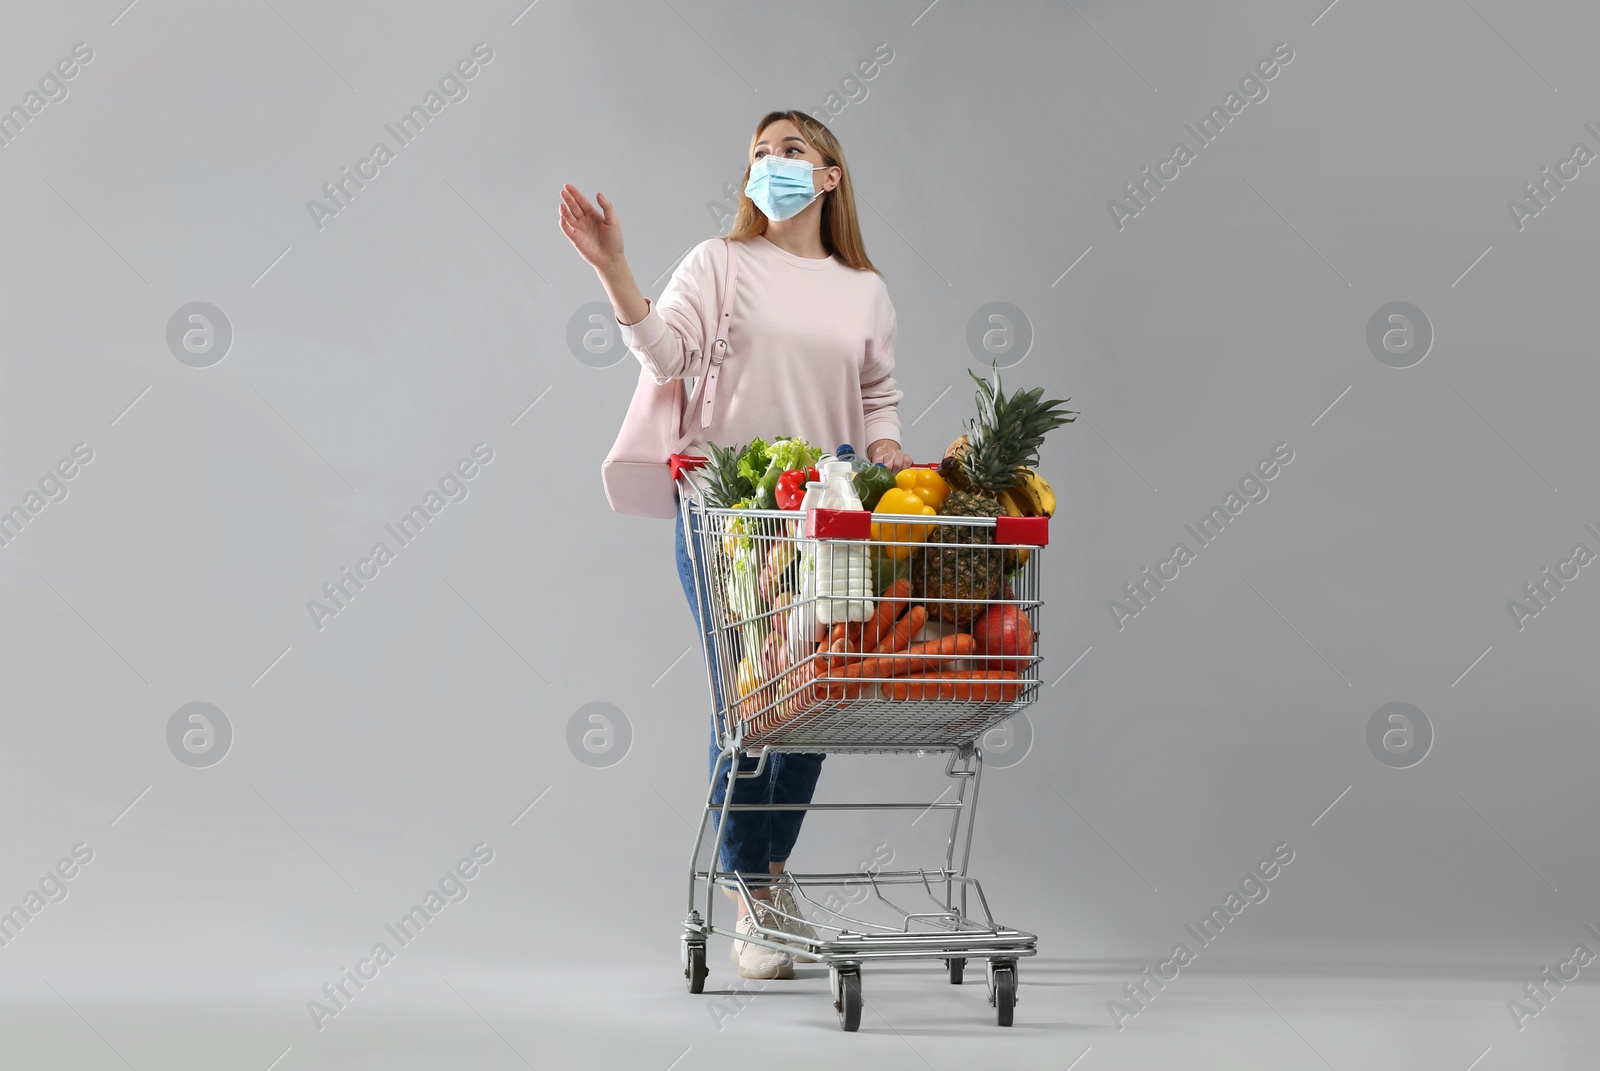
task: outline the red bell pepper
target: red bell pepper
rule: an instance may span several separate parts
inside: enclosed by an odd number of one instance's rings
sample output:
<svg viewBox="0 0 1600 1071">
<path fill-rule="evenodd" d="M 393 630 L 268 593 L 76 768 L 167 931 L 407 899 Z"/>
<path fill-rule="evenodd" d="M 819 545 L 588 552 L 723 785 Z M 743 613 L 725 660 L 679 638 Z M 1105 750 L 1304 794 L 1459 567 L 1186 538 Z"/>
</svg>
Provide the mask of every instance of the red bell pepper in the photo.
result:
<svg viewBox="0 0 1600 1071">
<path fill-rule="evenodd" d="M 774 491 L 775 500 L 780 510 L 794 510 L 798 509 L 804 497 L 807 481 L 819 481 L 819 475 L 815 467 L 804 469 L 793 469 L 784 471 L 780 475 Z"/>
</svg>

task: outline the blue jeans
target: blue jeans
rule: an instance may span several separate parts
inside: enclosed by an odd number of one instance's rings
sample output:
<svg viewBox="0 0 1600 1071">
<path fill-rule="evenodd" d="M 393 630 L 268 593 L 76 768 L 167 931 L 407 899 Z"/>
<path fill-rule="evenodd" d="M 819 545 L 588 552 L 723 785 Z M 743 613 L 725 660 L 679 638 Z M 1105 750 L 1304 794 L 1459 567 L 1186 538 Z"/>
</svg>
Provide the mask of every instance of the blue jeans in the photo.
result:
<svg viewBox="0 0 1600 1071">
<path fill-rule="evenodd" d="M 742 872 L 750 885 L 766 884 L 770 874 L 769 863 L 786 861 L 796 842 L 806 811 L 730 811 L 720 858 L 721 870 Z M 761 776 L 736 779 L 732 803 L 810 803 L 826 754 L 770 753 Z M 702 634 L 709 610 L 709 594 L 703 595 L 704 606 L 696 606 L 695 572 L 699 574 L 702 593 L 708 588 L 703 560 L 691 560 L 687 552 L 682 512 L 676 521 L 676 561 L 681 584 Z M 728 768 L 712 732 L 709 759 L 713 803 L 720 805 L 726 797 Z M 707 645 L 716 706 L 721 710 L 723 703 L 714 645 Z M 740 758 L 740 770 L 754 770 L 759 761 L 753 755 Z M 713 830 L 719 829 L 720 812 L 713 811 Z M 699 518 L 691 512 L 691 521 L 698 524 Z"/>
</svg>

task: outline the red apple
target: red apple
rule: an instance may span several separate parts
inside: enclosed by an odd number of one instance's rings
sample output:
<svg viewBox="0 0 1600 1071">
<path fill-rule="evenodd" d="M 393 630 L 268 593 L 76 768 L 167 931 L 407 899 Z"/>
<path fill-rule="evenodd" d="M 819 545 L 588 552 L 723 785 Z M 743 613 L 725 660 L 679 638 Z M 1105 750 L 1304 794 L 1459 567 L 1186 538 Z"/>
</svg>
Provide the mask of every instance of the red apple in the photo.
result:
<svg viewBox="0 0 1600 1071">
<path fill-rule="evenodd" d="M 980 669 L 1008 670 L 1021 672 L 1028 664 L 1034 648 L 1034 632 L 1028 616 L 1015 605 L 1001 604 L 992 608 L 975 622 L 972 630 L 977 654 L 993 656 L 1008 656 L 1003 658 L 974 659 L 973 666 Z"/>
</svg>

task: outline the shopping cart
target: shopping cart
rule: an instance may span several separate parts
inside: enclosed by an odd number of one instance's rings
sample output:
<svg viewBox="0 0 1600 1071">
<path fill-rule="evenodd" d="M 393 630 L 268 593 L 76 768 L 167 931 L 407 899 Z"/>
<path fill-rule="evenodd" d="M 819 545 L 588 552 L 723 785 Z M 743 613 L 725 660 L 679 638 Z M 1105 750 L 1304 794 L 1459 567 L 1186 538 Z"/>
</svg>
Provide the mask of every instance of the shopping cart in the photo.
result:
<svg viewBox="0 0 1600 1071">
<path fill-rule="evenodd" d="M 700 606 L 707 607 L 701 639 L 713 701 L 712 727 L 721 755 L 714 769 L 727 769 L 725 800 L 715 803 L 712 781 L 692 852 L 681 955 L 690 993 L 701 993 L 707 976 L 707 939 L 713 933 L 787 951 L 797 961 L 825 964 L 841 1028 L 854 1032 L 861 1021 L 861 967 L 869 960 L 943 959 L 951 984 L 961 984 L 968 960 L 985 960 L 988 998 L 1002 1027 L 1012 1024 L 1019 960 L 1037 953 L 1035 935 L 997 924 L 978 881 L 967 873 L 983 765 L 981 738 L 1038 698 L 1040 657 L 1030 651 L 966 655 L 967 674 L 904 652 L 897 665 L 834 653 L 829 622 L 884 606 L 877 579 L 864 599 L 848 587 L 848 554 L 867 556 L 876 578 L 905 575 L 917 582 L 913 602 L 944 623 L 922 632 L 966 632 L 987 611 L 1025 615 L 1035 637 L 1040 626 L 1040 561 L 1049 523 L 1042 517 L 937 517 L 943 541 L 927 543 L 935 519 L 828 509 L 800 512 L 713 508 L 694 472 L 705 459 L 675 454 L 672 467 Z M 763 903 L 778 924 L 805 923 L 815 938 L 759 924 L 753 937 L 714 920 L 718 888 L 730 890 L 754 916 L 752 890 L 740 873 L 717 869 L 730 811 L 871 810 L 947 811 L 951 820 L 942 865 L 927 868 L 786 875 L 803 920 Z M 733 804 L 735 779 L 759 775 L 771 755 L 783 752 L 948 754 L 944 774 L 953 781 L 932 802 Z M 712 812 L 720 813 L 707 866 L 700 863 Z M 950 678 L 909 677 L 908 668 L 951 673 Z M 740 771 L 742 756 L 755 756 L 755 769 Z M 703 911 L 695 902 L 703 885 Z"/>
</svg>

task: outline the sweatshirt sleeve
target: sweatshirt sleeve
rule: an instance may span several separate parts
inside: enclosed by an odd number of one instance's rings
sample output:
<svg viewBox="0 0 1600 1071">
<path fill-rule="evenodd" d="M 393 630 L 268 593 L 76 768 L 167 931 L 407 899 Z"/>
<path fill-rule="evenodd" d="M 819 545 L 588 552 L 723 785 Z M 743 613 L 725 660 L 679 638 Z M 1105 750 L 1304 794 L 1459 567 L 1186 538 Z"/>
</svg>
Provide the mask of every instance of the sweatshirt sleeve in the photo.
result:
<svg viewBox="0 0 1600 1071">
<path fill-rule="evenodd" d="M 869 358 L 865 361 L 861 377 L 861 390 L 867 443 L 871 443 L 883 438 L 901 442 L 901 428 L 898 413 L 898 404 L 903 396 L 893 377 L 897 320 L 891 309 L 887 330 L 883 337 L 876 340 Z"/>
<path fill-rule="evenodd" d="M 617 320 L 623 341 L 658 385 L 698 374 L 704 345 L 703 294 L 714 293 L 714 285 L 702 286 L 701 281 L 711 264 L 709 244 L 703 243 L 688 254 L 678 266 L 657 301 L 650 303 L 643 319 L 629 326 Z"/>
</svg>

